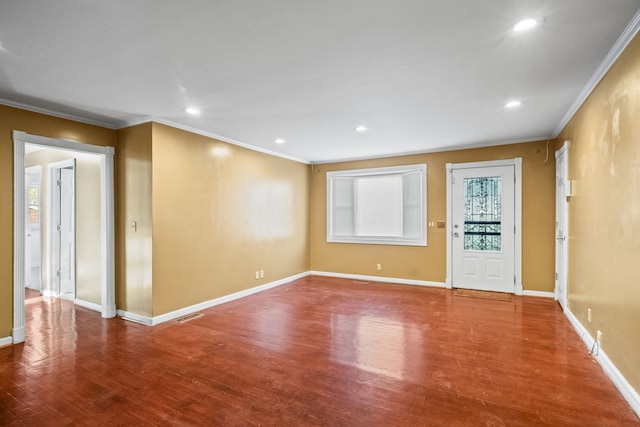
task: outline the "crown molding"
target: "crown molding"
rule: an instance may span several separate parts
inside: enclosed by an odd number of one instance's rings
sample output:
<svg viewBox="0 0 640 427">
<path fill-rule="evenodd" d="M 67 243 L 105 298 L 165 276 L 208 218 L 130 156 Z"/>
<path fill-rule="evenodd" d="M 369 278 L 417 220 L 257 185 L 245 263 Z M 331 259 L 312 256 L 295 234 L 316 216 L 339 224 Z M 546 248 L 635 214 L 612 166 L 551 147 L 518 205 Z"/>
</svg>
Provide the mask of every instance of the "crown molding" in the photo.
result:
<svg viewBox="0 0 640 427">
<path fill-rule="evenodd" d="M 330 164 L 357 161 L 372 160 L 379 159 L 400 157 L 425 154 L 449 152 L 454 151 L 478 148 L 483 148 L 515 144 L 543 141 L 550 139 L 550 136 L 541 136 L 515 140 L 506 140 L 494 142 L 481 142 L 456 146 L 442 147 L 426 150 L 420 150 L 408 152 L 383 154 L 372 156 L 353 157 L 349 158 L 334 160 L 319 160 L 310 162 L 313 165 Z"/>
<path fill-rule="evenodd" d="M 147 116 L 137 120 L 131 121 L 121 128 L 128 127 L 150 122 L 158 123 L 182 130 L 199 135 L 214 139 L 254 151 L 289 160 L 305 164 L 312 164 L 307 160 L 291 156 L 266 149 L 245 143 L 213 133 L 189 126 L 178 123 L 165 119 L 153 116 Z"/>
<path fill-rule="evenodd" d="M 42 114 L 54 117 L 70 120 L 78 122 L 115 130 L 118 127 L 112 123 L 89 119 L 88 118 L 76 115 L 64 113 L 58 111 L 32 105 L 9 100 L 8 99 L 0 98 L 0 105 L 2 105 L 28 111 Z"/>
<path fill-rule="evenodd" d="M 582 90 L 567 112 L 565 114 L 553 132 L 552 138 L 556 138 L 568 123 L 612 66 L 633 39 L 640 29 L 640 9 L 634 16 L 630 22 L 588 82 Z"/>
</svg>

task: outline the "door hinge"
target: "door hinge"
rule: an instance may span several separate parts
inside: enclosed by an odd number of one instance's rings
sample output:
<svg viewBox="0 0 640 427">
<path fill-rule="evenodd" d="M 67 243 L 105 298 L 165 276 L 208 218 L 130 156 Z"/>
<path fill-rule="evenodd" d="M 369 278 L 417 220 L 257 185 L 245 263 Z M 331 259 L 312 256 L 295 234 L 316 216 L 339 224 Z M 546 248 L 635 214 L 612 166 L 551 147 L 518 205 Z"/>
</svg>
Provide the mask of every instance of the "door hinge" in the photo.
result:
<svg viewBox="0 0 640 427">
<path fill-rule="evenodd" d="M 516 283 L 516 276 L 514 276 L 514 286 Z"/>
<path fill-rule="evenodd" d="M 59 269 L 56 273 L 57 278 L 58 277 L 61 277 L 61 272 Z"/>
<path fill-rule="evenodd" d="M 451 183 L 454 184 L 455 184 L 455 178 L 453 174 L 451 176 Z"/>
<path fill-rule="evenodd" d="M 61 180 L 59 179 L 56 180 L 56 185 L 59 186 L 61 186 Z"/>
<path fill-rule="evenodd" d="M 558 274 L 556 271 L 555 275 L 555 279 L 557 282 L 558 278 Z"/>
</svg>

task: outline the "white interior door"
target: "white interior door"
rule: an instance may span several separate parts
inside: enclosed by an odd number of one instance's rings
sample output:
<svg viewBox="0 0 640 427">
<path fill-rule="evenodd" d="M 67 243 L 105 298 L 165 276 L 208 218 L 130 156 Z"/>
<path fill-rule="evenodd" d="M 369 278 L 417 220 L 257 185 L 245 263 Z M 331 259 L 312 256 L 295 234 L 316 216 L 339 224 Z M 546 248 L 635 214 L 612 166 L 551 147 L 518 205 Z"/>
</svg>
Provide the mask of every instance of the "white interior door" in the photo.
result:
<svg viewBox="0 0 640 427">
<path fill-rule="evenodd" d="M 28 173 L 25 173 L 25 200 L 27 203 L 27 208 L 25 214 L 25 225 L 24 229 L 25 235 L 25 277 L 24 284 L 26 288 L 32 288 L 31 265 L 31 225 L 29 220 L 28 195 L 28 190 L 30 183 L 30 177 Z"/>
<path fill-rule="evenodd" d="M 56 232 L 57 236 L 54 246 L 54 258 L 56 267 L 57 285 L 57 292 L 60 297 L 71 299 L 75 299 L 75 188 L 74 190 L 75 172 L 74 167 L 65 167 L 57 169 L 56 173 L 57 177 L 56 182 L 56 211 L 55 215 L 56 223 Z"/>
<path fill-rule="evenodd" d="M 451 186 L 452 226 L 452 287 L 482 290 L 515 293 L 515 166 L 495 166 L 452 170 Z"/>
<path fill-rule="evenodd" d="M 25 199 L 26 203 L 25 232 L 25 286 L 34 290 L 41 291 L 41 187 L 41 166 L 32 166 L 25 169 Z"/>
<path fill-rule="evenodd" d="M 564 310 L 567 308 L 567 283 L 568 239 L 568 203 L 567 198 L 570 194 L 568 175 L 568 162 L 566 145 L 556 153 L 556 230 L 555 293 L 556 299 Z"/>
</svg>

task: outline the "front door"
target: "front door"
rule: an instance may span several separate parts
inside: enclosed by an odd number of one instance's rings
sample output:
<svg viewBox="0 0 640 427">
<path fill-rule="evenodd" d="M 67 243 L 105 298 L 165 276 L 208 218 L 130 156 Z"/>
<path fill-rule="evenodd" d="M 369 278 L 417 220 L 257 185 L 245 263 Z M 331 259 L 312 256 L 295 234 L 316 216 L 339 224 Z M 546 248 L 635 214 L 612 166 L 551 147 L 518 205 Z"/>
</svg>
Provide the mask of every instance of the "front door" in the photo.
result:
<svg viewBox="0 0 640 427">
<path fill-rule="evenodd" d="M 515 167 L 510 165 L 504 166 L 483 167 L 452 170 L 451 194 L 452 212 L 452 287 L 481 290 L 515 293 Z"/>
</svg>

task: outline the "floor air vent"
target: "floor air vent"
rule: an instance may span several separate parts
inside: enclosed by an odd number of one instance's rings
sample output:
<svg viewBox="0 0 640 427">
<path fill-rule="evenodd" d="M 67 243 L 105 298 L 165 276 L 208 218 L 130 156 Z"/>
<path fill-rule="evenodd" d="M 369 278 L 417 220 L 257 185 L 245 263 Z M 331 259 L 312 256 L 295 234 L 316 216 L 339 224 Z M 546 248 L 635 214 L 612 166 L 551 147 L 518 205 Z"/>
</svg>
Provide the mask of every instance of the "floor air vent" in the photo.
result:
<svg viewBox="0 0 640 427">
<path fill-rule="evenodd" d="M 175 318 L 175 322 L 179 323 L 183 323 L 196 318 L 200 317 L 203 314 L 199 313 L 191 313 L 193 314 L 189 314 L 176 319 Z"/>
</svg>

